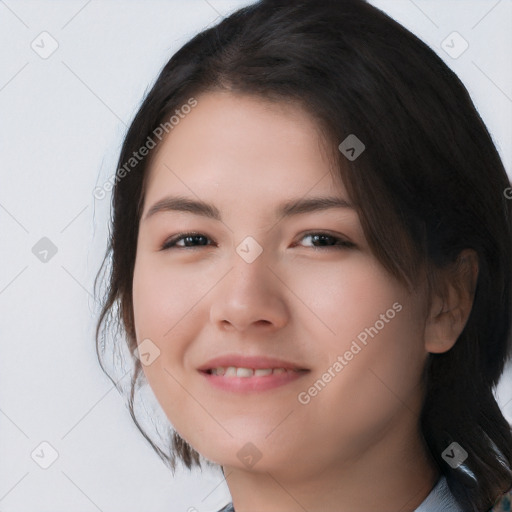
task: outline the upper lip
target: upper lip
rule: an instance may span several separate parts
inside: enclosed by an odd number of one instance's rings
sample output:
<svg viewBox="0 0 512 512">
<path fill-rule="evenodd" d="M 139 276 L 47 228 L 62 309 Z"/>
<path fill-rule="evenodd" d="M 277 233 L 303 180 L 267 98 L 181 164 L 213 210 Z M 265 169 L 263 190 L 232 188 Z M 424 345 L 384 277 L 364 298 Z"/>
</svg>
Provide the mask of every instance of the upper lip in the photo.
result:
<svg viewBox="0 0 512 512">
<path fill-rule="evenodd" d="M 233 367 L 258 369 L 277 368 L 281 368 L 293 370 L 305 370 L 307 369 L 298 364 L 287 361 L 281 359 L 264 356 L 247 356 L 236 354 L 230 354 L 213 358 L 198 368 L 198 370 L 203 371 L 209 370 L 220 367 Z"/>
</svg>

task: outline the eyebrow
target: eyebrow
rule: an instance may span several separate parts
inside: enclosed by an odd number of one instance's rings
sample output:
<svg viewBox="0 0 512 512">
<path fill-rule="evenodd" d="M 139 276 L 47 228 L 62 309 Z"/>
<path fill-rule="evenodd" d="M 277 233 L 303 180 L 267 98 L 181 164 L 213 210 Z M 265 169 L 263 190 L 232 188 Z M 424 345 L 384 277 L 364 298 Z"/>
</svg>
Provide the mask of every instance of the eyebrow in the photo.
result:
<svg viewBox="0 0 512 512">
<path fill-rule="evenodd" d="M 187 212 L 216 220 L 221 221 L 221 214 L 217 207 L 210 203 L 181 196 L 167 196 L 153 204 L 144 216 L 143 221 L 148 219 L 161 212 L 168 212 L 172 211 Z M 328 196 L 324 197 L 314 197 L 289 200 L 283 203 L 277 208 L 276 213 L 277 217 L 286 217 L 334 208 L 342 208 L 355 210 L 351 204 L 341 197 L 335 197 Z"/>
</svg>

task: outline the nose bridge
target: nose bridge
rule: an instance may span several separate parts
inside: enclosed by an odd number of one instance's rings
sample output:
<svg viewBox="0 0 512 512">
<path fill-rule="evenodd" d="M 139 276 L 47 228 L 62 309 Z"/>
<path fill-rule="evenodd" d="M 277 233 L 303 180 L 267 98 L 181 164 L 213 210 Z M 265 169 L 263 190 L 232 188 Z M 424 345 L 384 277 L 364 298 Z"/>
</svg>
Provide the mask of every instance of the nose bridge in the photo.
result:
<svg viewBox="0 0 512 512">
<path fill-rule="evenodd" d="M 271 264 L 271 248 L 267 246 L 263 247 L 263 243 L 260 236 L 259 241 L 252 236 L 245 236 L 234 248 L 230 260 L 231 272 L 226 276 L 229 282 L 231 287 L 243 293 L 254 288 L 255 292 L 257 286 L 265 284 L 268 280 L 268 275 L 272 273 L 269 267 Z"/>
<path fill-rule="evenodd" d="M 222 281 L 216 294 L 211 307 L 211 320 L 216 323 L 229 323 L 239 329 L 244 329 L 252 323 L 264 321 L 281 327 L 286 322 L 287 310 L 284 297 L 281 292 L 279 283 L 270 267 L 268 255 L 258 243 L 259 248 L 250 240 L 245 240 L 236 248 L 231 260 L 231 269 Z"/>
</svg>

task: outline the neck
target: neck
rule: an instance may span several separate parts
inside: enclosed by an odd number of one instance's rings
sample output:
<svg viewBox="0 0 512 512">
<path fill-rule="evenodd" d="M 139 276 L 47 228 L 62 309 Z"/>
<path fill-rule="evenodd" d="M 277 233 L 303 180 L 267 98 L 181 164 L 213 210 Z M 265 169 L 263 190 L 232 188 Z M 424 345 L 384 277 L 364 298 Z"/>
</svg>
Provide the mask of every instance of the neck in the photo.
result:
<svg viewBox="0 0 512 512">
<path fill-rule="evenodd" d="M 230 466 L 223 466 L 224 472 L 236 512 L 347 512 L 366 512 L 373 509 L 382 512 L 413 512 L 426 498 L 439 478 L 440 473 L 425 444 L 417 423 L 406 423 L 413 416 L 410 410 L 405 410 L 402 417 L 389 424 L 387 429 L 362 453 L 356 458 L 344 459 L 342 453 L 338 458 L 334 457 L 326 464 L 317 463 L 313 457 L 303 456 L 299 462 L 294 461 L 286 467 L 263 467 L 257 472 Z"/>
</svg>

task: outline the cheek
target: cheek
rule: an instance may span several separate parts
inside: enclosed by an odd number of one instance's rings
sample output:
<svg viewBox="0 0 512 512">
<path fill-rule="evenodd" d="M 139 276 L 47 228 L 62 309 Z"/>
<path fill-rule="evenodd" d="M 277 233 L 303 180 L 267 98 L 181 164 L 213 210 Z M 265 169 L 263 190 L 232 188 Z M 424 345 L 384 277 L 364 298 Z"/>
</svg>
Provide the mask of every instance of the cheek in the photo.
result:
<svg viewBox="0 0 512 512">
<path fill-rule="evenodd" d="M 378 322 L 378 327 L 389 326 L 380 320 L 381 313 L 388 319 L 399 315 L 393 307 L 396 302 L 403 306 L 408 301 L 406 292 L 370 257 L 362 253 L 357 253 L 337 263 L 327 263 L 306 269 L 296 265 L 288 280 L 293 283 L 293 291 L 309 311 L 304 317 L 308 325 L 316 327 L 316 337 L 321 337 L 327 343 L 322 346 L 330 352 L 340 350 L 363 331 Z"/>
<path fill-rule="evenodd" d="M 148 346 L 159 355 L 148 365 L 142 363 L 142 368 L 157 397 L 160 390 L 166 387 L 172 387 L 173 380 L 169 374 L 175 372 L 177 367 L 176 362 L 180 359 L 184 349 L 178 340 L 183 339 L 182 331 L 187 315 L 194 314 L 189 304 L 191 292 L 182 282 L 183 278 L 168 269 L 166 270 L 151 258 L 143 256 L 136 261 L 133 282 L 133 308 L 136 338 L 139 345 L 143 343 L 148 344 L 147 339 L 151 340 Z"/>
<path fill-rule="evenodd" d="M 383 417 L 402 403 L 406 403 L 420 391 L 419 387 L 422 370 L 426 357 L 422 334 L 421 301 L 410 294 L 380 267 L 362 259 L 355 259 L 335 273 L 332 268 L 323 272 L 320 266 L 306 276 L 300 277 L 297 284 L 303 299 L 314 313 L 305 325 L 310 329 L 308 335 L 314 339 L 324 365 L 319 370 L 318 394 L 313 398 L 320 413 L 331 414 L 335 410 L 349 410 L 356 430 L 358 425 L 367 423 L 363 418 Z M 352 421 L 345 418 L 344 422 Z"/>
<path fill-rule="evenodd" d="M 366 344 L 360 342 L 356 335 L 361 332 L 367 334 L 365 320 L 360 318 L 356 321 L 346 315 L 346 323 L 352 322 L 351 330 L 356 336 L 337 336 L 337 347 L 330 344 L 329 363 L 309 382 L 305 383 L 303 390 L 307 395 L 300 396 L 304 401 L 309 397 L 309 404 L 301 405 L 303 414 L 296 417 L 317 418 L 311 420 L 317 426 L 308 433 L 311 437 L 331 440 L 329 446 L 336 445 L 348 457 L 356 457 L 382 435 L 383 431 L 401 419 L 420 413 L 422 390 L 420 384 L 422 371 L 426 356 L 422 350 L 421 339 L 405 307 L 377 333 L 368 334 Z M 372 319 L 371 327 L 375 322 L 374 317 L 367 311 L 368 319 Z"/>
<path fill-rule="evenodd" d="M 186 322 L 188 317 L 195 314 L 194 306 L 202 295 L 206 293 L 207 287 L 187 274 L 169 266 L 155 258 L 143 256 L 136 262 L 133 281 L 133 305 L 136 331 L 138 340 L 148 337 L 152 337 L 163 342 L 169 339 L 182 322 Z"/>
<path fill-rule="evenodd" d="M 187 286 L 187 277 L 145 255 L 136 260 L 133 282 L 133 306 L 136 337 L 139 345 L 147 339 L 151 340 L 150 348 L 158 354 L 149 364 L 142 364 L 142 369 L 155 396 L 169 420 L 176 427 L 182 425 L 174 423 L 182 416 L 178 413 L 187 407 L 187 396 L 180 385 L 183 380 L 183 374 L 181 364 L 185 350 L 185 343 L 179 340 L 185 340 L 190 333 L 184 333 L 184 328 L 191 325 L 189 318 L 195 314 L 192 306 L 198 300 L 194 296 L 194 287 Z"/>
</svg>

